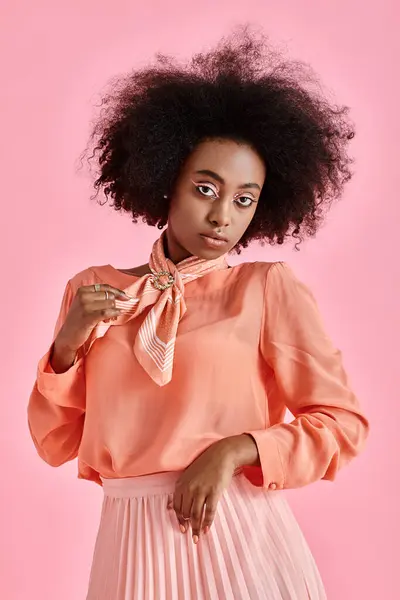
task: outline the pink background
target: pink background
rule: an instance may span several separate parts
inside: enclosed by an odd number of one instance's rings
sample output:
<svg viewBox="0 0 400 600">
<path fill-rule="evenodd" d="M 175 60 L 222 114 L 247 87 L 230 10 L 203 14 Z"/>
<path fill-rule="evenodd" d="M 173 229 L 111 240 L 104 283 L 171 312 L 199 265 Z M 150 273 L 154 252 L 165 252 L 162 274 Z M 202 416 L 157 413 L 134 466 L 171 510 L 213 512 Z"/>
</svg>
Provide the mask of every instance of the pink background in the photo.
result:
<svg viewBox="0 0 400 600">
<path fill-rule="evenodd" d="M 90 178 L 76 171 L 77 159 L 84 146 L 98 93 L 110 77 L 143 63 L 158 49 L 185 56 L 217 40 L 230 26 L 248 20 L 261 24 L 275 42 L 287 42 L 290 54 L 311 62 L 339 101 L 351 105 L 358 132 L 352 148 L 357 160 L 357 174 L 316 240 L 306 243 L 299 254 L 288 248 L 252 248 L 239 259 L 287 260 L 313 289 L 331 335 L 343 352 L 349 375 L 373 426 L 366 451 L 331 484 L 323 482 L 290 493 L 290 500 L 320 567 L 330 600 L 389 599 L 400 598 L 398 581 L 399 499 L 399 445 L 396 436 L 399 419 L 399 293 L 400 285 L 398 235 L 400 216 L 398 191 L 399 85 L 395 70 L 399 60 L 399 17 L 396 2 L 267 0 L 182 2 L 102 0 L 39 1 L 1 0 L 1 24 L 2 93 L 0 97 L 2 190 L 1 347 L 2 383 L 0 433 L 1 437 L 0 596 L 6 600 L 76 600 L 84 598 L 102 499 L 101 489 L 93 484 L 76 480 L 76 464 L 53 470 L 37 457 L 27 431 L 26 406 L 38 361 L 47 349 L 66 279 L 89 265 L 110 263 L 124 269 L 146 261 L 156 231 L 132 225 L 129 219 L 90 202 Z"/>
</svg>

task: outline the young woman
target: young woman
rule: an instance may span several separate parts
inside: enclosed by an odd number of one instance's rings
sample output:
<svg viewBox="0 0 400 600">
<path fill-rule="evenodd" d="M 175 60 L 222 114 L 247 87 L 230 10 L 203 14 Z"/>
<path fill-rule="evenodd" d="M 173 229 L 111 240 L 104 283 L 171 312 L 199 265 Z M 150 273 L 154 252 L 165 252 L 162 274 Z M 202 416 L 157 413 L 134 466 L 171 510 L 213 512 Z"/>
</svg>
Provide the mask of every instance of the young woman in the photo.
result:
<svg viewBox="0 0 400 600">
<path fill-rule="evenodd" d="M 220 43 L 214 51 L 196 56 L 184 68 L 164 57 L 147 69 L 130 74 L 105 99 L 106 110 L 94 129 L 94 156 L 98 158 L 99 172 L 95 187 L 112 199 L 114 207 L 165 231 L 152 248 L 148 264 L 123 270 L 107 265 L 88 268 L 68 280 L 51 347 L 40 362 L 28 409 L 30 430 L 39 455 L 54 467 L 78 457 L 80 477 L 102 484 L 105 495 L 87 600 L 322 600 L 326 595 L 314 560 L 282 492 L 323 479 L 334 480 L 340 469 L 362 450 L 369 425 L 350 386 L 338 350 L 326 334 L 313 294 L 285 262 L 255 262 L 229 267 L 226 256 L 256 240 L 282 244 L 289 234 L 299 240 L 316 233 L 324 211 L 341 192 L 350 175 L 347 146 L 354 133 L 346 118 L 347 109 L 331 106 L 313 87 L 309 71 L 297 63 L 286 62 L 262 39 L 245 30 Z M 290 423 L 283 422 L 286 408 L 294 415 Z"/>
</svg>

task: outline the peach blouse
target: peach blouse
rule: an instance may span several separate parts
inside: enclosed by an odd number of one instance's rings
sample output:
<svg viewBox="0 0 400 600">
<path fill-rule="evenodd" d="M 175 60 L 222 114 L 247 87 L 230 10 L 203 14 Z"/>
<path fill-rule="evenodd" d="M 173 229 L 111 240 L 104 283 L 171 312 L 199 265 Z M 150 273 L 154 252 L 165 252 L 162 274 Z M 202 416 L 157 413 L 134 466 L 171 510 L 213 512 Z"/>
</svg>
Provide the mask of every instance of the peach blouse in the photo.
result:
<svg viewBox="0 0 400 600">
<path fill-rule="evenodd" d="M 369 428 L 343 367 L 341 353 L 326 334 L 316 302 L 310 290 L 284 262 L 266 263 L 254 262 L 211 273 L 185 285 L 187 310 L 178 327 L 172 381 L 164 387 L 157 386 L 137 362 L 132 350 L 135 336 L 149 309 L 124 325 L 111 327 L 103 338 L 97 339 L 88 353 L 81 351 L 75 364 L 66 373 L 56 374 L 49 363 L 50 349 L 39 362 L 36 381 L 29 401 L 28 416 L 30 431 L 38 453 L 50 465 L 57 466 L 78 457 L 79 477 L 101 483 L 101 478 L 120 478 L 185 469 L 202 451 L 221 438 L 249 432 L 256 441 L 262 467 L 245 467 L 245 474 L 254 484 L 275 489 L 300 487 L 320 479 L 333 480 L 339 469 L 363 449 Z M 82 285 L 105 283 L 127 290 L 137 278 L 107 265 L 86 269 L 68 281 L 55 329 L 53 341 L 62 325 L 77 288 Z M 295 418 L 289 423 L 284 422 L 286 407 Z"/>
</svg>

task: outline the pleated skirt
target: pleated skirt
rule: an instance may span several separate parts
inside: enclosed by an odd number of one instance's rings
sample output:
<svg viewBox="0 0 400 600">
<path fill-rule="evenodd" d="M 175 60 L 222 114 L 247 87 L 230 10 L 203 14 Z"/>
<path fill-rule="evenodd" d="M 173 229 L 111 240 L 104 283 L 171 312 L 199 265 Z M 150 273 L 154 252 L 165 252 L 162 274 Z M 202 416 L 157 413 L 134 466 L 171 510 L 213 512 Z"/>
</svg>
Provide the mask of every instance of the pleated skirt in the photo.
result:
<svg viewBox="0 0 400 600">
<path fill-rule="evenodd" d="M 168 499 L 173 493 L 179 473 L 165 473 L 133 478 L 103 480 L 104 497 L 101 520 L 95 547 L 87 600 L 326 600 L 326 594 L 315 562 L 298 524 L 282 492 L 265 490 L 254 486 L 241 474 L 234 477 L 231 484 L 221 498 L 213 525 L 207 534 L 201 536 L 197 545 L 193 544 L 190 527 L 187 533 L 182 534 L 174 511 L 167 509 Z"/>
</svg>

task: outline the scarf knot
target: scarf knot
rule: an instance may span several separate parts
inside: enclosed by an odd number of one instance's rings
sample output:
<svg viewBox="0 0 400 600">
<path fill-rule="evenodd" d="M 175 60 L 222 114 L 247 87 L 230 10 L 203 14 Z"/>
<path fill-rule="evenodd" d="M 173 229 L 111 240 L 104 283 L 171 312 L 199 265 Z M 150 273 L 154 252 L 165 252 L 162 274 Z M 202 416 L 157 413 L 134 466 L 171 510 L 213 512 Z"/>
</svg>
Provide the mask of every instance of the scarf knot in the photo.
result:
<svg viewBox="0 0 400 600">
<path fill-rule="evenodd" d="M 192 256 L 175 265 L 172 261 L 165 256 L 164 247 L 166 240 L 166 231 L 160 238 L 154 243 L 149 262 L 150 273 L 146 274 L 124 290 L 130 298 L 126 301 L 116 301 L 117 308 L 124 311 L 115 321 L 108 323 L 101 322 L 94 329 L 87 343 L 89 351 L 95 340 L 105 335 L 110 326 L 121 325 L 138 316 L 147 308 L 151 308 L 140 327 L 134 343 L 134 353 L 139 363 L 157 385 L 162 386 L 170 382 L 172 377 L 173 365 L 176 337 L 179 323 L 186 311 L 186 304 L 184 298 L 184 288 L 187 283 L 214 271 L 228 268 L 225 255 L 213 260 L 207 260 Z"/>
</svg>

